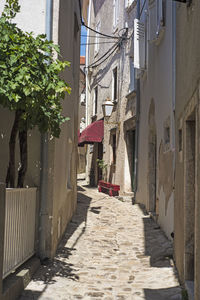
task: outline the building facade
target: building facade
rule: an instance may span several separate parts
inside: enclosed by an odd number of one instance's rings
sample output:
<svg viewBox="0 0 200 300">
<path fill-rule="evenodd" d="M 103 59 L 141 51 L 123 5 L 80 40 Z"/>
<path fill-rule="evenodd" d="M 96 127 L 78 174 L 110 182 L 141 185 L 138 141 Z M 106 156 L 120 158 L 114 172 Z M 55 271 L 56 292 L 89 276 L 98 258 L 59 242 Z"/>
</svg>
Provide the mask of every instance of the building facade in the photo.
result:
<svg viewBox="0 0 200 300">
<path fill-rule="evenodd" d="M 61 54 L 63 59 L 71 62 L 71 67 L 61 74 L 72 89 L 71 95 L 66 95 L 63 105 L 63 115 L 70 117 L 70 121 L 66 122 L 62 127 L 61 134 L 59 139 L 53 138 L 48 134 L 42 135 L 36 130 L 30 131 L 28 141 L 28 153 L 29 153 L 27 174 L 25 182 L 25 187 L 37 187 L 38 191 L 37 195 L 36 246 L 36 251 L 42 259 L 48 257 L 53 257 L 62 235 L 76 208 L 77 194 L 76 182 L 77 172 L 77 143 L 79 92 L 79 68 L 80 46 L 80 10 L 79 1 L 69 0 L 71 1 L 58 0 L 54 1 L 48 0 L 42 0 L 34 1 L 31 0 L 27 1 L 19 1 L 21 9 L 20 13 L 16 15 L 16 22 L 20 28 L 28 32 L 32 31 L 35 34 L 47 34 L 47 38 L 60 46 Z M 8 148 L 10 131 L 13 120 L 13 114 L 1 107 L 0 112 L 1 142 L 0 140 L 0 178 L 1 182 L 5 182 L 6 173 L 8 161 Z M 0 11 L 2 12 L 5 2 L 1 0 L 0 7 Z M 16 168 L 18 167 L 19 161 L 19 155 L 17 154 Z"/>
<path fill-rule="evenodd" d="M 104 119 L 104 135 L 101 143 L 95 143 L 89 146 L 87 157 L 87 170 L 88 182 L 96 186 L 103 173 L 98 168 L 97 159 L 103 160 L 105 165 L 104 174 L 104 179 L 109 182 L 120 185 L 120 193 L 124 195 L 134 193 L 136 202 L 144 204 L 146 208 L 156 219 L 169 238 L 174 230 L 174 180 L 175 158 L 174 118 L 175 102 L 175 70 L 173 66 L 175 59 L 175 4 L 170 1 L 155 0 L 147 1 L 108 1 L 90 1 L 89 10 L 89 27 L 101 33 L 106 33 L 109 37 L 103 36 L 88 30 L 88 44 L 86 54 L 86 89 L 87 125 L 98 120 Z M 113 110 L 110 118 L 104 118 L 102 104 L 107 98 L 113 102 Z"/>
<path fill-rule="evenodd" d="M 152 0 L 146 2 L 145 6 L 140 16 L 140 21 L 144 29 L 145 40 L 141 40 L 141 44 L 145 51 L 139 48 L 140 57 L 139 66 L 137 70 L 137 75 L 139 83 L 138 104 L 138 163 L 136 197 L 136 201 L 145 205 L 147 211 L 151 212 L 167 235 L 169 239 L 174 229 L 174 163 L 175 153 L 174 130 L 175 89 L 174 70 L 173 66 L 175 57 L 174 33 L 175 29 L 174 16 L 175 4 L 171 1 L 166 1 L 160 0 L 156 1 Z M 140 12 L 144 2 L 140 1 Z M 137 68 L 138 62 L 135 54 L 135 62 Z"/>
<path fill-rule="evenodd" d="M 104 133 L 101 143 L 95 143 L 88 146 L 87 163 L 87 177 L 89 182 L 93 185 L 97 185 L 99 179 L 105 178 L 104 180 L 120 185 L 120 193 L 133 193 L 134 177 L 134 118 L 136 113 L 135 84 L 133 62 L 133 27 L 136 8 L 136 1 L 126 1 L 122 0 L 116 1 L 103 0 L 99 1 L 90 1 L 89 7 L 88 24 L 96 33 L 88 29 L 88 36 L 86 54 L 86 97 L 87 113 L 86 117 L 87 125 L 104 119 Z M 112 115 L 108 118 L 104 118 L 102 109 L 102 105 L 107 98 L 114 104 Z M 98 167 L 97 160 L 103 161 L 105 167 L 103 171 Z M 98 31 L 107 35 L 98 35 Z"/>
<path fill-rule="evenodd" d="M 199 236 L 200 232 L 199 215 L 200 204 L 199 183 L 199 160 L 199 147 L 200 117 L 199 113 L 200 89 L 200 55 L 199 51 L 200 45 L 200 35 L 199 37 L 200 23 L 199 17 L 200 11 L 200 5 L 199 1 L 193 0 L 190 5 L 177 3 L 176 20 L 177 27 L 176 34 L 176 129 L 176 169 L 175 192 L 175 229 L 174 246 L 176 263 L 181 281 L 186 284 L 190 291 L 194 290 L 195 300 L 200 299 L 200 241 Z"/>
<path fill-rule="evenodd" d="M 79 95 L 80 99 L 79 108 L 79 132 L 81 135 L 81 132 L 85 129 L 86 125 L 86 100 L 85 89 L 86 85 L 85 66 L 85 56 L 80 56 L 80 70 L 79 89 Z M 83 147 L 78 147 L 78 168 L 77 173 L 80 174 L 85 174 L 86 170 L 86 156 L 87 146 L 85 145 L 81 146 Z"/>
</svg>

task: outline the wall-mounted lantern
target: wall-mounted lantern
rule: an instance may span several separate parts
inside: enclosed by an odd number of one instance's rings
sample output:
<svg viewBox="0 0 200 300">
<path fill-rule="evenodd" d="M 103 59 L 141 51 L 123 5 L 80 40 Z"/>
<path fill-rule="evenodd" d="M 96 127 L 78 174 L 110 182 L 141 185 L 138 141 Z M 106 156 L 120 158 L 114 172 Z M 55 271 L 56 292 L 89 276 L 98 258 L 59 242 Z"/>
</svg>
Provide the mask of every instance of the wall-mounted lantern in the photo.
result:
<svg viewBox="0 0 200 300">
<path fill-rule="evenodd" d="M 103 102 L 102 107 L 102 109 L 104 117 L 110 117 L 112 113 L 114 105 L 110 98 L 108 98 Z"/>
<path fill-rule="evenodd" d="M 114 104 L 111 100 L 112 99 L 108 98 L 103 102 L 102 107 L 103 115 L 106 121 L 106 124 L 111 125 L 117 125 L 117 126 L 120 131 L 120 126 L 121 122 L 108 122 L 108 119 L 111 115 L 113 110 Z"/>
</svg>

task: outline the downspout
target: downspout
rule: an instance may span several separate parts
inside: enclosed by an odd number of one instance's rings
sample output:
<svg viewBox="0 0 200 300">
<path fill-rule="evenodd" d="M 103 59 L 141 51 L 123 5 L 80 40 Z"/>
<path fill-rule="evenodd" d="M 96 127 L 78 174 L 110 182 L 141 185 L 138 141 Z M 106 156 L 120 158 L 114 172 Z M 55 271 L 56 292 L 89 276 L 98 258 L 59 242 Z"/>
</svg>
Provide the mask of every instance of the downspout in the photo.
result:
<svg viewBox="0 0 200 300">
<path fill-rule="evenodd" d="M 89 34 L 90 32 L 88 28 L 87 31 L 87 38 L 86 55 L 86 69 L 85 67 L 86 75 L 86 128 L 89 124 L 89 104 L 90 98 L 89 100 L 90 94 L 89 88 L 90 88 L 88 71 L 89 59 L 89 53 L 90 49 L 88 43 L 89 45 L 89 38 L 90 40 Z M 89 184 L 89 163 L 88 165 L 89 157 L 89 151 L 87 147 L 86 162 L 86 180 Z M 89 0 L 88 17 L 88 27 L 90 27 L 91 20 L 91 8 L 92 2 L 93 1 Z"/>
<path fill-rule="evenodd" d="M 136 123 L 135 142 L 135 160 L 134 179 L 134 197 L 136 197 L 136 194 L 138 186 L 138 165 L 139 141 L 139 128 L 140 110 L 140 79 L 136 79 Z M 140 20 L 140 0 L 137 0 L 137 19 Z"/>
<path fill-rule="evenodd" d="M 173 190 L 174 204 L 175 202 L 175 177 L 176 159 L 176 153 L 175 148 L 176 150 L 175 141 L 176 130 L 175 117 L 176 97 L 176 2 L 174 1 L 172 1 L 172 122 L 171 126 L 172 128 L 172 140 L 173 160 Z M 174 230 L 175 219 L 174 218 L 173 229 Z M 175 213 L 174 216 L 175 218 Z"/>
<path fill-rule="evenodd" d="M 89 90 L 88 92 L 89 87 L 88 70 L 89 72 L 88 68 L 89 62 L 89 42 L 90 36 L 89 38 L 90 32 L 88 28 L 87 30 L 87 37 L 86 54 L 85 70 L 86 74 L 86 125 L 87 127 L 89 125 L 89 121 L 88 106 Z M 91 15 L 91 2 L 93 1 L 89 0 L 88 17 L 88 27 L 90 27 L 91 19 L 90 21 Z"/>
<path fill-rule="evenodd" d="M 173 144 L 173 148 L 175 148 L 175 132 L 174 128 L 175 124 L 175 108 L 176 90 L 176 3 L 174 0 L 172 3 L 172 101 L 173 119 L 173 126 L 172 130 L 173 134 L 173 141 L 172 139 Z"/>
<path fill-rule="evenodd" d="M 48 217 L 47 207 L 48 203 L 48 198 L 47 200 L 48 194 L 48 133 L 45 133 L 41 135 L 41 168 L 40 189 L 40 219 L 39 240 L 39 255 L 41 259 L 43 259 L 47 257 L 46 250 L 46 236 Z M 46 23 L 45 27 L 46 35 L 48 40 L 52 40 L 52 26 L 53 0 L 46 0 Z"/>
</svg>

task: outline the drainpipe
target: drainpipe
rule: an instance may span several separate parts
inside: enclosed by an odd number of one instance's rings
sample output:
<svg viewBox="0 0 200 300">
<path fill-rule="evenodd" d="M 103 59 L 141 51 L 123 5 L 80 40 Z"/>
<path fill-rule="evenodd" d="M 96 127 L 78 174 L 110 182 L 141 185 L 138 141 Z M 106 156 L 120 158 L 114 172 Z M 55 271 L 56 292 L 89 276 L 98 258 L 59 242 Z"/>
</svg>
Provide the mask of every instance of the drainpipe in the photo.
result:
<svg viewBox="0 0 200 300">
<path fill-rule="evenodd" d="M 136 79 L 136 117 L 136 123 L 135 148 L 135 162 L 134 179 L 134 197 L 136 197 L 136 194 L 138 186 L 138 163 L 139 137 L 139 128 L 140 110 L 140 79 Z M 140 0 L 137 0 L 137 19 L 140 20 Z"/>
<path fill-rule="evenodd" d="M 176 89 L 176 2 L 172 2 L 172 104 L 173 116 L 172 120 L 173 122 L 172 127 L 173 147 L 175 150 L 175 129 L 174 131 L 175 125 L 175 107 Z"/>
<path fill-rule="evenodd" d="M 48 150 L 48 133 L 46 133 L 41 135 L 41 168 L 40 189 L 40 219 L 39 240 L 39 255 L 41 259 L 42 259 L 46 258 L 47 254 L 46 253 L 46 236 L 48 217 L 47 207 L 48 205 Z M 46 35 L 48 40 L 52 40 L 52 20 L 53 4 L 53 0 L 46 0 Z"/>
<path fill-rule="evenodd" d="M 86 68 L 85 67 L 86 77 L 86 128 L 89 124 L 89 111 L 90 93 L 90 84 L 88 71 L 89 59 L 90 49 L 88 43 L 89 45 L 89 38 L 90 40 L 89 34 L 90 36 L 90 31 L 91 30 L 87 29 L 87 38 L 86 55 L 86 60 L 85 64 Z M 87 148 L 86 161 L 86 180 L 89 184 L 89 151 Z M 91 23 L 91 10 L 92 2 L 93 1 L 89 0 L 88 15 L 88 27 L 90 27 Z"/>
</svg>

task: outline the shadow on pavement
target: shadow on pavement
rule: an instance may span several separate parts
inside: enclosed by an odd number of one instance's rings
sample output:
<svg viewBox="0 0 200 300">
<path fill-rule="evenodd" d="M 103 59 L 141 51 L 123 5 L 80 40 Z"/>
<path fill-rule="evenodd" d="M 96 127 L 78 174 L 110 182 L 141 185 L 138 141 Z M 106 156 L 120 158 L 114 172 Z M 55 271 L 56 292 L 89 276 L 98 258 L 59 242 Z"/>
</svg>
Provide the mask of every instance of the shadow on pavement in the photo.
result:
<svg viewBox="0 0 200 300">
<path fill-rule="evenodd" d="M 182 299 L 180 291 L 180 287 L 178 285 L 177 287 L 162 289 L 145 289 L 144 292 L 145 296 L 145 300 L 180 300 Z"/>
<path fill-rule="evenodd" d="M 173 262 L 173 246 L 172 242 L 168 239 L 160 227 L 149 215 L 146 210 L 144 205 L 138 204 L 144 215 L 143 219 L 144 229 L 144 235 L 145 251 L 144 255 L 150 257 L 150 263 L 151 267 L 162 268 L 172 268 L 175 277 L 178 281 L 178 274 Z M 181 288 L 178 284 L 178 286 L 169 288 L 161 289 L 144 289 L 145 296 L 145 300 L 182 300 L 181 293 Z"/>
<path fill-rule="evenodd" d="M 173 257 L 173 246 L 172 244 L 165 235 L 158 224 L 149 216 L 145 209 L 144 205 L 139 205 L 139 206 L 142 211 L 144 215 L 143 221 L 144 227 L 144 233 L 145 251 L 144 255 L 149 256 L 150 256 L 150 265 L 153 267 L 164 268 L 168 267 L 172 267 L 171 260 Z"/>
<path fill-rule="evenodd" d="M 77 238 L 74 242 L 72 248 L 71 247 L 72 251 L 78 241 L 85 231 L 85 230 L 87 226 L 87 215 L 91 200 L 92 199 L 81 192 L 78 192 L 77 195 L 77 209 L 71 221 L 68 225 L 67 229 L 63 237 L 63 239 L 61 243 L 58 248 L 59 249 L 63 249 L 64 245 L 66 244 L 68 240 L 82 223 L 84 223 L 84 225 L 82 228 L 81 232 Z"/>
<path fill-rule="evenodd" d="M 39 299 L 46 289 L 48 285 L 53 284 L 57 281 L 56 277 L 63 277 L 75 281 L 79 280 L 79 276 L 75 274 L 78 270 L 75 269 L 73 264 L 72 264 L 62 260 L 69 257 L 75 249 L 76 244 L 79 239 L 85 231 L 87 224 L 87 213 L 91 202 L 91 198 L 85 195 L 81 192 L 78 192 L 77 209 L 70 223 L 69 223 L 61 241 L 58 247 L 55 258 L 51 260 L 47 259 L 42 262 L 42 265 L 38 271 L 34 275 L 32 280 L 38 283 L 38 290 L 34 291 L 30 290 L 25 290 L 22 294 L 19 300 L 32 299 L 34 300 Z M 65 247 L 68 240 L 78 228 L 81 224 L 82 228 L 77 238 L 73 243 L 71 247 Z"/>
<path fill-rule="evenodd" d="M 77 189 L 77 191 L 80 192 L 84 192 L 86 190 L 84 189 L 80 186 L 78 184 Z"/>
</svg>

